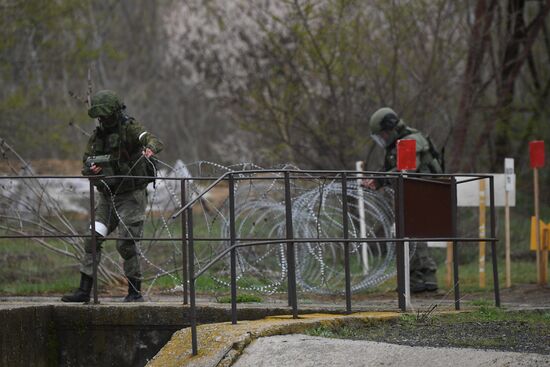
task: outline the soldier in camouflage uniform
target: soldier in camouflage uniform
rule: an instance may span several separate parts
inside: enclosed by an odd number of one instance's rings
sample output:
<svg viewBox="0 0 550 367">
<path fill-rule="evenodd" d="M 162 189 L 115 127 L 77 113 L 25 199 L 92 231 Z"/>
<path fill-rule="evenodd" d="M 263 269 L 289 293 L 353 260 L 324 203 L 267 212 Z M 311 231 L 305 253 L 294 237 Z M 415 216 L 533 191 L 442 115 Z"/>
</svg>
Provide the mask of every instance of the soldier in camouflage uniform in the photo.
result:
<svg viewBox="0 0 550 367">
<path fill-rule="evenodd" d="M 397 170 L 397 140 L 402 139 L 412 139 L 416 141 L 416 172 L 423 173 L 442 173 L 443 171 L 438 154 L 430 140 L 417 130 L 406 126 L 405 123 L 392 109 L 386 107 L 378 110 L 372 115 L 369 123 L 372 137 L 374 141 L 386 151 L 384 166 L 384 170 L 388 172 Z M 410 264 L 410 286 L 411 292 L 416 293 L 426 291 L 433 291 L 437 290 L 436 267 L 434 260 L 430 257 L 427 246 L 425 242 L 416 243 L 416 249 Z M 377 189 L 389 182 L 373 180 L 365 180 L 364 185 L 371 189 Z"/>
<path fill-rule="evenodd" d="M 133 238 L 141 237 L 147 202 L 147 185 L 154 180 L 156 169 L 150 157 L 162 151 L 163 145 L 158 138 L 145 130 L 143 126 L 124 114 L 125 106 L 114 92 L 104 89 L 93 96 L 88 115 L 99 120 L 99 124 L 90 138 L 83 157 L 84 167 L 82 171 L 84 176 L 103 175 L 150 176 L 152 179 L 136 178 L 103 178 L 95 181 L 98 194 L 95 211 L 95 229 L 97 233 L 97 258 L 99 264 L 103 238 L 119 227 L 119 237 Z M 123 259 L 123 269 L 128 282 L 128 295 L 124 298 L 124 302 L 140 302 L 144 300 L 141 294 L 141 271 L 136 240 L 117 240 L 116 248 Z M 80 266 L 81 277 L 80 287 L 74 292 L 63 296 L 62 302 L 88 302 L 93 283 L 92 274 L 93 267 L 91 241 L 86 239 L 85 253 Z"/>
</svg>

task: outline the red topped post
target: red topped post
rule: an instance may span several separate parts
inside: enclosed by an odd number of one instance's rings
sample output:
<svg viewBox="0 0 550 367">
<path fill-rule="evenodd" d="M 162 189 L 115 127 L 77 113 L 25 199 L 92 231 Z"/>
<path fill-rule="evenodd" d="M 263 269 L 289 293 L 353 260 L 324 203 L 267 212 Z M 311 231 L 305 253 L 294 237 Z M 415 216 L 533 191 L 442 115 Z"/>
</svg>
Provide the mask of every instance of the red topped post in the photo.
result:
<svg viewBox="0 0 550 367">
<path fill-rule="evenodd" d="M 408 171 L 406 170 L 415 171 L 416 169 L 416 140 L 410 139 L 403 139 L 397 141 L 397 169 L 400 171 Z"/>
</svg>

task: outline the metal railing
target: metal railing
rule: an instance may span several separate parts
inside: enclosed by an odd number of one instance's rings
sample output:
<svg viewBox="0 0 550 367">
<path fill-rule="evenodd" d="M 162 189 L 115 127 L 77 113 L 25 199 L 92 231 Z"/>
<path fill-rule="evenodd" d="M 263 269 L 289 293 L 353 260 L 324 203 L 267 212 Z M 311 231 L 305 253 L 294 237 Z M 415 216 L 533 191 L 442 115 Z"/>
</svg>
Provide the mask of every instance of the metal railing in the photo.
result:
<svg viewBox="0 0 550 367">
<path fill-rule="evenodd" d="M 459 175 L 472 178 L 457 182 L 456 175 L 444 174 L 388 173 L 343 170 L 334 171 L 308 170 L 252 170 L 228 172 L 217 178 L 211 177 L 156 177 L 160 180 L 174 180 L 180 182 L 180 190 L 181 208 L 171 215 L 171 219 L 175 221 L 180 216 L 182 237 L 152 238 L 158 241 L 181 241 L 183 269 L 183 304 L 191 303 L 189 313 L 192 335 L 192 355 L 198 354 L 197 337 L 196 298 L 195 280 L 229 253 L 230 258 L 231 319 L 233 324 L 237 324 L 237 297 L 236 252 L 238 248 L 274 244 L 286 244 L 286 257 L 288 265 L 288 303 L 292 310 L 293 318 L 298 318 L 295 247 L 308 243 L 327 244 L 340 243 L 344 244 L 345 300 L 347 314 L 352 312 L 351 296 L 350 243 L 396 243 L 397 253 L 396 259 L 399 309 L 406 310 L 405 300 L 404 247 L 405 242 L 441 241 L 453 242 L 453 262 L 455 309 L 460 310 L 459 268 L 457 244 L 461 242 L 491 242 L 495 304 L 499 307 L 500 301 L 497 264 L 494 186 L 494 178 L 490 175 Z M 293 228 L 291 185 L 291 180 L 296 179 L 314 180 L 319 178 L 340 180 L 342 191 L 342 236 L 338 238 L 295 238 Z M 235 183 L 240 180 L 284 180 L 285 230 L 286 238 L 237 238 L 235 228 Z M 348 180 L 356 180 L 360 177 L 391 180 L 395 191 L 396 236 L 392 238 L 349 238 L 349 210 L 346 198 L 348 194 Z M 405 178 L 420 181 L 439 182 L 443 179 L 449 181 L 451 186 L 452 233 L 448 236 L 438 237 L 405 237 L 404 220 L 404 196 L 403 186 Z M 490 209 L 490 237 L 484 238 L 457 237 L 457 210 L 456 185 L 480 179 L 489 179 Z M 229 237 L 215 238 L 195 238 L 192 209 L 204 196 L 217 185 L 226 180 L 228 184 L 229 218 Z M 151 178 L 142 176 L 96 176 L 92 177 L 72 176 L 0 176 L 0 180 L 7 179 L 53 179 L 76 178 L 89 180 L 90 202 L 90 235 L 46 235 L 42 234 L 22 235 L 0 235 L 0 238 L 58 238 L 67 237 L 91 239 L 93 263 L 93 304 L 98 304 L 97 285 L 97 235 L 95 231 L 95 194 L 94 185 L 97 180 L 107 178 Z M 207 240 L 226 241 L 230 244 L 199 271 L 195 274 L 195 242 Z M 187 182 L 192 181 L 213 181 L 203 192 L 187 202 Z M 107 236 L 104 240 L 116 240 L 129 238 Z M 141 237 L 133 237 L 132 240 L 147 240 L 151 238 Z M 258 177 L 250 177 L 255 174 L 262 174 Z"/>
<path fill-rule="evenodd" d="M 400 309 L 406 310 L 405 298 L 404 249 L 404 242 L 441 241 L 453 241 L 453 262 L 455 309 L 460 310 L 460 300 L 458 262 L 458 249 L 456 245 L 460 242 L 491 242 L 495 300 L 496 307 L 500 307 L 496 246 L 495 204 L 494 199 L 494 178 L 490 175 L 460 175 L 472 178 L 457 183 L 455 175 L 412 174 L 346 171 L 261 170 L 263 171 L 249 171 L 229 172 L 223 175 L 198 196 L 186 204 L 172 216 L 173 220 L 180 215 L 187 217 L 188 262 L 190 302 L 190 316 L 192 339 L 192 355 L 198 354 L 197 336 L 195 280 L 229 253 L 230 257 L 231 295 L 231 316 L 232 324 L 237 324 L 236 250 L 241 247 L 259 246 L 271 244 L 286 244 L 286 254 L 288 266 L 288 302 L 292 310 L 293 319 L 298 317 L 296 278 L 295 245 L 310 243 L 326 244 L 333 243 L 344 243 L 345 296 L 347 313 L 352 313 L 351 296 L 351 284 L 349 243 L 393 242 L 398 244 L 397 251 L 398 300 Z M 255 173 L 280 173 L 284 176 L 269 177 L 269 179 L 284 179 L 285 222 L 286 238 L 263 240 L 241 238 L 237 239 L 235 233 L 235 181 L 251 178 L 239 176 Z M 292 205 L 290 189 L 290 180 L 295 178 L 310 179 L 325 178 L 340 179 L 342 190 L 342 238 L 294 238 L 292 218 Z M 374 178 L 388 179 L 393 181 L 396 194 L 396 238 L 349 238 L 347 194 L 347 181 L 351 179 L 356 180 L 359 175 Z M 451 192 L 452 234 L 447 237 L 404 237 L 404 205 L 403 184 L 405 178 L 429 181 L 444 179 L 450 180 Z M 194 247 L 192 206 L 217 183 L 228 180 L 230 237 L 224 239 L 229 241 L 230 246 L 224 250 L 195 274 L 194 265 Z M 477 238 L 457 237 L 457 213 L 456 185 L 462 183 L 482 179 L 489 179 L 491 223 L 490 238 Z"/>
</svg>

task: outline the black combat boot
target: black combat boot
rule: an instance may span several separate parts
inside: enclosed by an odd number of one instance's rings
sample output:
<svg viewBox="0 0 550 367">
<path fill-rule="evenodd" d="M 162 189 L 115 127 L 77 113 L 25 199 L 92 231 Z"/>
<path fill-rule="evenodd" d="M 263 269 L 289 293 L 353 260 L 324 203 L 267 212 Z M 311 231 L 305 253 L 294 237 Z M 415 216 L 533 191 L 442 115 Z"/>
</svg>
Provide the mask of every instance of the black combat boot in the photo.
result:
<svg viewBox="0 0 550 367">
<path fill-rule="evenodd" d="M 410 274 L 410 292 L 413 293 L 420 293 L 426 291 L 426 285 L 423 278 L 423 274 L 419 271 L 412 271 Z"/>
<path fill-rule="evenodd" d="M 124 302 L 144 302 L 144 300 L 141 294 L 141 280 L 134 278 L 128 278 L 128 295 L 124 298 Z"/>
<path fill-rule="evenodd" d="M 436 272 L 433 270 L 425 270 L 424 272 L 423 270 L 423 275 L 424 281 L 426 288 L 427 291 L 432 292 L 437 291 L 438 287 L 437 282 Z"/>
<path fill-rule="evenodd" d="M 80 284 L 79 288 L 72 293 L 64 295 L 61 300 L 64 302 L 90 302 L 90 294 L 92 289 L 93 283 L 93 278 L 81 272 L 81 277 Z"/>
</svg>

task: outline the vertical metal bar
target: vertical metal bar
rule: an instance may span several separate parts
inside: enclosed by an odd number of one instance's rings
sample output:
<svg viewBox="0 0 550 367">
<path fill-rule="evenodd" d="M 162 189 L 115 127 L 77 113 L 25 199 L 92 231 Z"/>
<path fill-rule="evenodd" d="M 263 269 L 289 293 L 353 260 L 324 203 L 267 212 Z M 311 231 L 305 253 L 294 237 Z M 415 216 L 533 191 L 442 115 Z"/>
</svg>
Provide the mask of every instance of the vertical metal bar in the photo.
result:
<svg viewBox="0 0 550 367">
<path fill-rule="evenodd" d="M 351 283 L 350 264 L 350 260 L 349 241 L 344 243 L 345 281 L 346 308 L 346 313 L 351 313 Z M 341 184 L 342 190 L 342 203 L 343 223 L 342 221 L 343 229 L 343 239 L 349 239 L 348 218 L 348 212 L 347 189 L 347 174 L 343 171 Z"/>
<path fill-rule="evenodd" d="M 189 284 L 190 306 L 190 314 L 189 314 L 191 326 L 192 340 L 192 354 L 197 356 L 198 352 L 197 339 L 196 314 L 195 284 L 194 271 L 194 251 L 193 228 L 193 220 L 192 207 L 187 210 L 187 220 L 188 242 L 188 274 Z"/>
<path fill-rule="evenodd" d="M 230 243 L 231 249 L 230 253 L 231 273 L 231 312 L 232 324 L 237 324 L 237 298 L 236 275 L 236 247 L 235 249 L 236 242 L 235 219 L 235 199 L 234 194 L 235 186 L 233 174 L 229 174 L 229 210 L 230 232 Z"/>
<path fill-rule="evenodd" d="M 483 180 L 479 180 L 479 238 L 483 239 L 486 238 L 486 212 L 485 179 L 481 179 Z M 487 244 L 485 240 L 481 240 L 479 243 L 479 287 L 483 289 L 486 287 L 486 252 Z"/>
<path fill-rule="evenodd" d="M 459 276 L 458 241 L 453 240 L 453 244 L 452 248 L 453 254 L 453 275 L 454 287 L 455 309 L 460 311 L 460 299 Z M 452 176 L 451 179 L 451 207 L 452 237 L 457 238 L 457 188 L 456 177 Z"/>
<path fill-rule="evenodd" d="M 93 303 L 98 304 L 97 275 L 98 262 L 97 261 L 97 238 L 95 224 L 95 189 L 93 183 L 93 179 L 89 179 L 90 199 L 90 219 L 91 223 L 90 227 L 91 231 L 91 239 L 93 270 L 92 274 L 93 282 Z"/>
<path fill-rule="evenodd" d="M 396 217 L 396 256 L 397 274 L 398 296 L 398 303 L 399 307 L 402 311 L 406 311 L 405 280 L 405 266 L 404 262 L 405 258 L 404 253 L 404 180 L 403 174 L 399 174 L 397 181 L 397 187 L 395 199 L 396 211 L 395 209 Z"/>
<path fill-rule="evenodd" d="M 182 229 L 181 233 L 182 241 L 182 272 L 183 294 L 183 304 L 188 304 L 188 286 L 187 261 L 187 252 L 188 242 L 186 238 L 187 237 L 186 218 L 186 211 L 181 214 L 181 225 Z M 181 198 L 181 204 L 183 208 L 186 204 L 186 179 L 184 178 L 180 180 Z"/>
<path fill-rule="evenodd" d="M 285 200 L 285 212 L 286 228 L 285 226 L 286 234 L 286 238 L 289 239 L 289 228 L 293 231 L 292 224 L 292 217 L 291 204 L 287 204 L 291 201 L 290 194 L 290 185 L 287 186 L 287 181 L 290 182 L 287 178 L 287 171 L 284 174 Z M 291 307 L 293 306 L 293 302 L 292 293 L 293 295 L 291 278 L 289 269 L 291 260 L 290 242 L 287 242 L 286 249 L 287 273 L 287 290 L 288 306 Z"/>
<path fill-rule="evenodd" d="M 297 307 L 296 275 L 295 270 L 295 259 L 294 242 L 287 242 L 288 282 L 289 302 L 292 307 L 293 318 L 298 318 Z M 286 233 L 286 239 L 293 239 L 292 203 L 291 201 L 290 182 L 290 175 L 288 171 L 284 171 L 285 200 Z"/>
<path fill-rule="evenodd" d="M 495 209 L 494 186 L 494 176 L 490 176 L 489 180 L 490 186 L 490 208 L 491 212 L 490 216 L 491 234 L 490 234 L 493 239 L 491 241 L 491 246 L 493 269 L 494 290 L 495 298 L 495 303 L 496 307 L 500 307 L 500 293 L 499 289 L 498 268 L 498 260 L 496 250 L 496 241 L 494 240 L 496 237 L 496 226 Z"/>
</svg>

